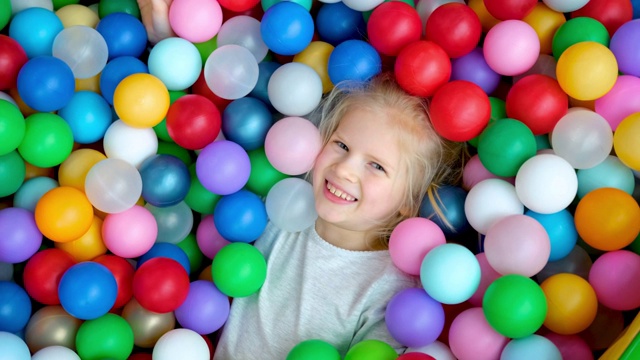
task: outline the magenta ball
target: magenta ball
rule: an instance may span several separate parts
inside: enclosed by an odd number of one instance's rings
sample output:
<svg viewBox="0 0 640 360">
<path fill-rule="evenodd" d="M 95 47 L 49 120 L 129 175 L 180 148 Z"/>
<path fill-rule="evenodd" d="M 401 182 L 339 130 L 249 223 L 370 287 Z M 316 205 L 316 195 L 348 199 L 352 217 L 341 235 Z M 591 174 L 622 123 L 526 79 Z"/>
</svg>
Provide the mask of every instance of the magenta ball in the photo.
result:
<svg viewBox="0 0 640 360">
<path fill-rule="evenodd" d="M 385 319 L 388 330 L 395 340 L 407 347 L 419 347 L 428 345 L 434 342 L 440 335 L 444 327 L 445 315 L 442 304 L 430 297 L 423 289 L 415 288 L 407 288 L 397 293 L 389 302 L 386 309 Z"/>
<path fill-rule="evenodd" d="M 234 193 L 243 188 L 249 178 L 251 167 L 249 157 L 247 153 L 241 146 L 234 142 L 226 140 L 218 140 L 206 146 L 199 154 L 196 161 L 196 174 L 202 185 L 208 190 L 215 194 L 222 195 L 228 195 Z"/>
<path fill-rule="evenodd" d="M 395 227 L 391 234 L 389 241 L 389 252 L 392 260 L 399 269 L 411 275 L 419 275 L 422 262 L 427 253 L 435 247 L 446 243 L 445 235 L 438 225 L 432 221 L 428 219 L 420 217 L 415 217 L 404 220 Z"/>
<path fill-rule="evenodd" d="M 560 352 L 563 360 L 593 360 L 594 356 L 592 350 L 591 350 L 587 341 L 577 334 L 571 335 L 563 335 L 551 332 L 543 335 L 556 346 Z"/>
<path fill-rule="evenodd" d="M 221 248 L 230 243 L 230 242 L 223 238 L 218 231 L 214 222 L 213 215 L 204 216 L 197 227 L 196 234 L 196 238 L 199 249 L 208 259 L 213 259 Z"/>
<path fill-rule="evenodd" d="M 640 287 L 637 286 L 637 279 L 640 278 L 640 255 L 627 250 L 616 250 L 601 255 L 592 265 L 589 275 L 589 282 L 593 287 L 596 293 L 598 299 L 601 304 L 615 310 L 622 310 L 622 311 L 635 309 L 640 306 Z"/>
<path fill-rule="evenodd" d="M 202 335 L 210 334 L 221 328 L 228 318 L 230 307 L 229 298 L 217 289 L 213 282 L 206 280 L 197 280 L 190 284 L 187 297 L 184 301 L 174 312 L 177 320 L 183 328 L 192 330 Z"/>
<path fill-rule="evenodd" d="M 42 243 L 43 236 L 36 224 L 33 213 L 26 209 L 10 207 L 0 210 L 0 262 L 11 263 L 18 263 L 26 261 L 37 252 Z"/>
<path fill-rule="evenodd" d="M 454 355 L 460 360 L 487 360 L 498 359 L 503 349 L 509 340 L 507 337 L 495 331 L 488 323 L 481 307 L 475 307 L 465 310 L 456 316 L 451 325 L 449 332 L 449 345 Z"/>
</svg>

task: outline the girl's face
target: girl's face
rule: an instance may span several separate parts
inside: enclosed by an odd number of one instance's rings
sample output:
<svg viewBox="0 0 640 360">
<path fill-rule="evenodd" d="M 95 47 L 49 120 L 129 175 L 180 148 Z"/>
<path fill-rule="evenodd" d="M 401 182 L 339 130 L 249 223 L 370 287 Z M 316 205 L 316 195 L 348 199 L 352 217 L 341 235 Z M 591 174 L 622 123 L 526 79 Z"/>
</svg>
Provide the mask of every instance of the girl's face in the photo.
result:
<svg viewBox="0 0 640 360">
<path fill-rule="evenodd" d="M 316 161 L 313 173 L 313 185 L 316 209 L 319 215 L 320 227 L 329 229 L 343 235 L 344 231 L 362 233 L 365 239 L 367 232 L 381 226 L 389 216 L 400 210 L 408 179 L 402 158 L 400 133 L 392 124 L 393 120 L 382 114 L 363 108 L 353 108 L 345 114 L 336 130 L 320 153 Z"/>
</svg>

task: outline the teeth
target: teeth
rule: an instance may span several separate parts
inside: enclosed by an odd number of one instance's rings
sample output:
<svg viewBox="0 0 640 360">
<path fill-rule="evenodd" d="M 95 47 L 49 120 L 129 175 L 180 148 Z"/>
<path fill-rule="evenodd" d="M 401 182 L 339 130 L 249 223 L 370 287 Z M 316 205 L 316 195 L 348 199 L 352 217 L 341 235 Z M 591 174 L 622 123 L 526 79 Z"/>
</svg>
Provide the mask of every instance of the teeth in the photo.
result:
<svg viewBox="0 0 640 360">
<path fill-rule="evenodd" d="M 346 193 L 344 193 L 340 190 L 334 187 L 331 183 L 327 183 L 327 188 L 330 192 L 336 196 L 348 201 L 353 201 L 356 199 L 355 198 Z"/>
</svg>

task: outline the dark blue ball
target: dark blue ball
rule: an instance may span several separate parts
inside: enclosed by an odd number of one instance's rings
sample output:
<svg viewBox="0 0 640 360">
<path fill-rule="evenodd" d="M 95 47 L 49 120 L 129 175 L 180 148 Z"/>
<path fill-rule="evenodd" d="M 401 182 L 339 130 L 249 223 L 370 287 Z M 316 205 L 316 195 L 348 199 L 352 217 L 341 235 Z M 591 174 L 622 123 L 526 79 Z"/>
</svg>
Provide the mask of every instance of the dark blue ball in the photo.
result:
<svg viewBox="0 0 640 360">
<path fill-rule="evenodd" d="M 335 3 L 326 3 L 321 6 L 316 16 L 315 26 L 320 39 L 335 46 L 346 40 L 357 39 L 362 39 L 362 35 L 366 33 L 366 24 L 363 16 L 361 12 L 351 9 L 342 2 Z"/>
<path fill-rule="evenodd" d="M 267 106 L 260 100 L 250 97 L 243 97 L 232 102 L 227 106 L 223 112 L 221 129 L 226 139 L 234 142 L 238 144 L 247 151 L 254 150 L 263 146 L 268 131 L 273 123 L 272 115 Z"/>
<path fill-rule="evenodd" d="M 267 224 L 268 219 L 265 205 L 259 196 L 247 190 L 240 190 L 239 192 L 224 196 L 218 201 L 214 210 L 214 223 L 220 235 L 225 239 L 232 242 L 240 242 L 249 243 L 255 241 L 263 232 Z"/>
<path fill-rule="evenodd" d="M 20 95 L 25 104 L 34 109 L 41 112 L 50 112 L 58 110 L 67 105 L 73 96 L 75 89 L 75 79 L 72 71 L 66 63 L 56 57 L 50 56 L 38 56 L 27 61 L 19 71 L 17 79 L 17 88 Z"/>
<path fill-rule="evenodd" d="M 138 73 L 148 73 L 148 68 L 146 64 L 137 58 L 132 56 L 122 56 L 110 60 L 102 71 L 100 77 L 100 83 L 99 83 L 101 94 L 110 105 L 113 105 L 113 98 L 116 87 L 123 79 L 130 75 Z"/>
<path fill-rule="evenodd" d="M 437 214 L 433 206 L 427 197 L 424 198 L 420 206 L 419 215 L 429 219 L 436 223 L 443 231 L 446 237 L 454 237 L 464 233 L 468 230 L 470 226 L 466 217 L 464 208 L 467 192 L 459 186 L 442 185 L 435 192 L 436 203 L 444 216 L 445 222 L 442 217 Z M 446 225 L 446 221 L 450 224 L 451 228 Z"/>
<path fill-rule="evenodd" d="M 109 56 L 109 60 L 121 56 L 127 56 L 140 57 L 146 49 L 148 39 L 145 27 L 139 19 L 132 15 L 121 12 L 114 12 L 103 17 L 96 26 L 96 30 L 102 35 L 107 44 Z"/>
<path fill-rule="evenodd" d="M 268 83 L 272 75 L 281 65 L 278 62 L 264 61 L 258 64 L 259 72 L 258 76 L 258 80 L 254 88 L 248 95 L 252 97 L 256 98 L 264 102 L 269 107 L 273 110 L 268 94 Z"/>
<path fill-rule="evenodd" d="M 177 245 L 172 243 L 164 242 L 158 242 L 153 245 L 146 253 L 139 257 L 136 267 L 137 269 L 145 262 L 151 259 L 158 257 L 163 257 L 172 259 L 176 261 L 182 265 L 185 269 L 188 275 L 190 272 L 190 264 L 189 259 L 187 255 L 184 250 Z"/>
<path fill-rule="evenodd" d="M 142 196 L 147 203 L 157 207 L 165 207 L 175 205 L 184 200 L 189 190 L 191 181 L 188 169 L 184 162 L 175 156 L 166 154 L 157 154 L 144 160 L 139 169 L 142 180 Z"/>
<path fill-rule="evenodd" d="M 328 74 L 332 83 L 337 85 L 343 81 L 366 81 L 377 74 L 381 72 L 382 64 L 380 56 L 373 46 L 362 40 L 346 40 L 335 47 L 330 56 L 328 62 Z"/>
</svg>

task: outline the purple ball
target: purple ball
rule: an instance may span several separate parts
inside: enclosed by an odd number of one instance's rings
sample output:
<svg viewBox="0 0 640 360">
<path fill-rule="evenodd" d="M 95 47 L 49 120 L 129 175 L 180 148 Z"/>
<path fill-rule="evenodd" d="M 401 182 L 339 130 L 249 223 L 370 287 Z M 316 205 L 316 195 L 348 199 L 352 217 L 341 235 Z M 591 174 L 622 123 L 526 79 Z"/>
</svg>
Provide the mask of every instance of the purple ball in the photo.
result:
<svg viewBox="0 0 640 360">
<path fill-rule="evenodd" d="M 477 48 L 469 53 L 461 57 L 452 60 L 452 65 L 451 80 L 465 80 L 474 83 L 483 89 L 484 93 L 491 94 L 497 88 L 502 76 L 490 68 L 485 59 L 481 48 Z"/>
<path fill-rule="evenodd" d="M 640 41 L 640 19 L 635 19 L 625 23 L 617 29 L 611 38 L 609 46 L 617 61 L 619 69 L 623 74 L 629 75 L 640 76 L 640 49 L 637 45 Z"/>
<path fill-rule="evenodd" d="M 213 282 L 205 280 L 198 280 L 191 283 L 186 300 L 175 311 L 176 318 L 182 327 L 192 330 L 202 335 L 210 334 L 221 328 L 228 318 L 230 307 L 229 298 L 217 289 Z"/>
<path fill-rule="evenodd" d="M 389 302 L 387 306 L 385 318 L 387 327 L 394 339 L 403 345 L 409 347 L 421 347 L 433 343 L 440 335 L 444 327 L 445 321 L 445 314 L 442 304 L 431 298 L 424 289 L 416 288 L 408 288 L 397 293 Z"/>
<path fill-rule="evenodd" d="M 226 140 L 219 140 L 211 143 L 204 148 L 197 157 L 196 164 L 196 174 L 201 183 L 205 188 L 213 193 L 220 195 L 228 195 L 234 193 L 243 188 L 249 178 L 251 167 L 249 157 L 247 153 L 241 146 L 234 142 Z"/>
<path fill-rule="evenodd" d="M 13 263 L 19 263 L 27 260 L 37 252 L 42 243 L 43 236 L 36 224 L 33 213 L 23 208 L 10 207 L 0 210 L 0 232 L 1 236 L 0 243 L 0 262 Z"/>
</svg>

